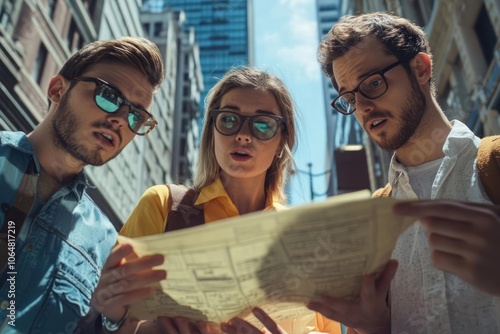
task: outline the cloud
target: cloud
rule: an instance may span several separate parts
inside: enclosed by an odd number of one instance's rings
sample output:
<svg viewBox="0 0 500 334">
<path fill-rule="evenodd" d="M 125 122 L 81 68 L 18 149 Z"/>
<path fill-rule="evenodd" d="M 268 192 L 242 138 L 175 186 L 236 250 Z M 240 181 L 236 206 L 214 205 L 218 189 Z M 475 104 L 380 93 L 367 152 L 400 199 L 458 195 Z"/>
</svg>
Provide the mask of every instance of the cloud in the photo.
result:
<svg viewBox="0 0 500 334">
<path fill-rule="evenodd" d="M 279 4 L 282 5 L 296 6 L 307 5 L 312 5 L 316 2 L 313 0 L 279 0 Z"/>
<path fill-rule="evenodd" d="M 279 0 L 280 21 L 283 22 L 276 31 L 264 33 L 263 39 L 266 49 L 281 63 L 280 67 L 289 68 L 289 77 L 295 77 L 293 80 L 319 81 L 321 74 L 319 65 L 316 59 L 316 53 L 319 42 L 317 30 L 315 7 L 315 0 Z"/>
</svg>

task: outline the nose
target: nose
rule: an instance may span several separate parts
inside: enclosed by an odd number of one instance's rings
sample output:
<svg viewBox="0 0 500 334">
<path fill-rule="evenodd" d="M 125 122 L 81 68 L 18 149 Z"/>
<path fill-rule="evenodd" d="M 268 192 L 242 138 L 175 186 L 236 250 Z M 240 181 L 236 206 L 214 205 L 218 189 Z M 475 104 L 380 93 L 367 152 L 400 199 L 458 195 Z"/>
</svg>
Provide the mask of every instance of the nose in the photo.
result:
<svg viewBox="0 0 500 334">
<path fill-rule="evenodd" d="M 236 136 L 236 140 L 239 142 L 243 142 L 242 141 L 249 143 L 252 140 L 249 126 L 250 126 L 249 120 L 244 120 L 242 126 Z"/>
<path fill-rule="evenodd" d="M 356 100 L 356 112 L 368 112 L 374 109 L 374 103 L 373 99 L 366 98 L 366 97 L 361 94 L 360 92 L 356 92 L 355 94 Z"/>
<path fill-rule="evenodd" d="M 127 116 L 128 118 L 128 111 L 127 113 L 117 112 L 118 113 L 110 114 L 108 115 L 107 120 L 109 121 L 112 126 L 112 130 L 117 130 L 122 127 L 127 127 L 128 125 L 128 121 Z"/>
</svg>

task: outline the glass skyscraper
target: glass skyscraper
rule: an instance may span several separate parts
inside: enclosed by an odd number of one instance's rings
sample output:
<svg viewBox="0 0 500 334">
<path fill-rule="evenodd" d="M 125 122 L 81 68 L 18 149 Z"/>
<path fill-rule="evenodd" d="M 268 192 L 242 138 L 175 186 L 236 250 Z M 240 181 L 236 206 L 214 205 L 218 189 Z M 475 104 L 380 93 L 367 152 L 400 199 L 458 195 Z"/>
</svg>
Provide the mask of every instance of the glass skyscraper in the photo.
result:
<svg viewBox="0 0 500 334">
<path fill-rule="evenodd" d="M 200 56 L 201 68 L 203 76 L 204 90 L 201 97 L 201 106 L 203 111 L 203 102 L 207 93 L 229 68 L 240 65 L 254 65 L 253 34 L 253 5 L 252 0 L 143 0 L 143 11 L 154 12 L 159 12 L 170 9 L 175 10 L 183 10 L 186 14 L 186 22 L 185 27 L 193 26 L 200 50 Z"/>
</svg>

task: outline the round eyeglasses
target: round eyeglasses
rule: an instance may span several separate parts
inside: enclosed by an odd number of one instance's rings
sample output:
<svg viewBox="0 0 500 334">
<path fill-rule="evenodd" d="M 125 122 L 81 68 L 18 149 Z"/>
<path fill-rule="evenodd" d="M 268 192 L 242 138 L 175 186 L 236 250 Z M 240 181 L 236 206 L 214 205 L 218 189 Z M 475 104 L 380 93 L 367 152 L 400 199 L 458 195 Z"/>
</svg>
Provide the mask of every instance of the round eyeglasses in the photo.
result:
<svg viewBox="0 0 500 334">
<path fill-rule="evenodd" d="M 142 136 L 152 131 L 157 124 L 157 122 L 153 115 L 151 114 L 143 108 L 127 100 L 121 92 L 116 88 L 112 86 L 107 82 L 99 78 L 89 77 L 79 77 L 71 80 L 72 81 L 92 82 L 96 84 L 96 88 L 94 92 L 94 100 L 97 106 L 106 113 L 116 113 L 119 109 L 125 105 L 129 106 L 129 111 L 127 119 L 130 130 L 136 134 Z"/>
<path fill-rule="evenodd" d="M 388 71 L 403 63 L 406 60 L 399 60 L 382 69 L 373 73 L 361 80 L 354 90 L 344 92 L 338 96 L 332 101 L 331 105 L 334 109 L 342 114 L 347 115 L 354 113 L 356 109 L 356 100 L 355 93 L 358 92 L 363 96 L 369 99 L 375 99 L 380 97 L 386 93 L 388 89 L 388 84 L 384 74 Z"/>
<path fill-rule="evenodd" d="M 246 119 L 248 119 L 248 124 L 251 135 L 260 140 L 264 141 L 272 139 L 276 134 L 281 124 L 284 124 L 285 118 L 281 116 L 267 115 L 263 115 L 243 116 L 240 114 L 235 112 L 223 110 L 212 110 L 211 113 L 215 128 L 219 133 L 225 136 L 229 136 L 239 133 Z"/>
</svg>

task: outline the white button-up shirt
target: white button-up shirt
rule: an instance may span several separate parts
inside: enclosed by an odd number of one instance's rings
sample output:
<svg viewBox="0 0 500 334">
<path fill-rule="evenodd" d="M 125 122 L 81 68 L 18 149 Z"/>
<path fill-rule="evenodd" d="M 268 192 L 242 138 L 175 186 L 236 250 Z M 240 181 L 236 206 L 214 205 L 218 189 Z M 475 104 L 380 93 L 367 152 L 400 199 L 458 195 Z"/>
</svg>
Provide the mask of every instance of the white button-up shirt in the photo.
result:
<svg viewBox="0 0 500 334">
<path fill-rule="evenodd" d="M 411 226 L 398 240 L 392 257 L 399 261 L 399 267 L 391 286 L 390 298 L 392 318 L 392 334 L 425 333 L 500 333 L 500 299 L 481 292 L 452 274 L 437 270 L 431 263 L 427 234 L 418 222 Z M 480 140 L 465 125 L 458 121 L 452 121 L 453 127 L 445 142 L 443 149 L 445 156 L 439 166 L 435 178 L 429 178 L 426 187 L 431 187 L 430 199 L 451 199 L 476 202 L 491 203 L 482 187 L 476 166 L 477 152 Z M 392 187 L 392 196 L 401 199 L 418 199 L 410 184 L 407 169 L 396 161 L 393 155 L 388 179 Z M 433 146 L 430 138 L 428 143 L 422 143 L 422 150 Z"/>
</svg>

